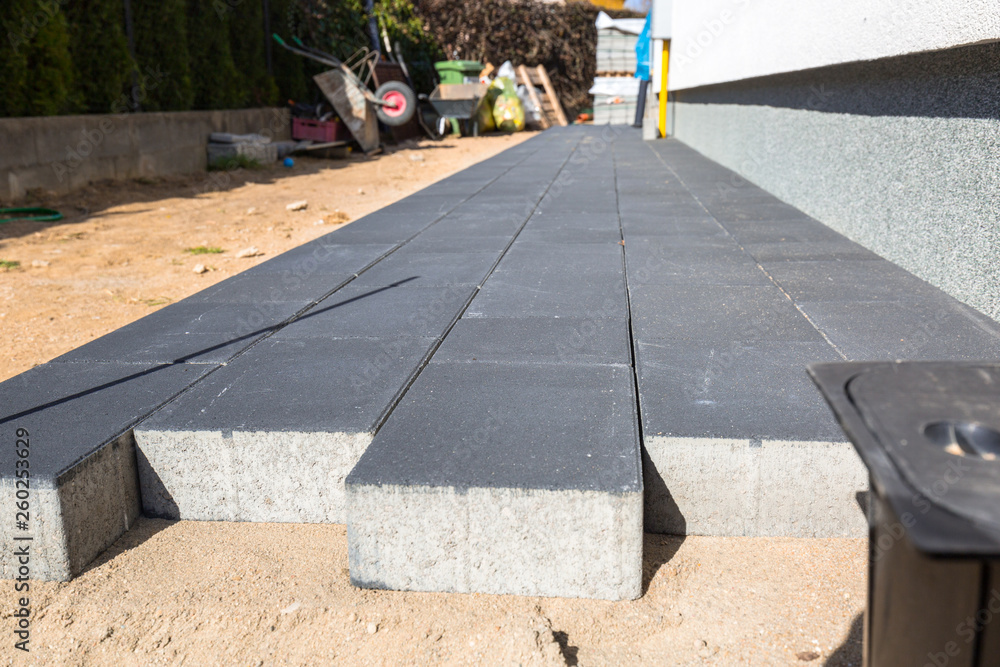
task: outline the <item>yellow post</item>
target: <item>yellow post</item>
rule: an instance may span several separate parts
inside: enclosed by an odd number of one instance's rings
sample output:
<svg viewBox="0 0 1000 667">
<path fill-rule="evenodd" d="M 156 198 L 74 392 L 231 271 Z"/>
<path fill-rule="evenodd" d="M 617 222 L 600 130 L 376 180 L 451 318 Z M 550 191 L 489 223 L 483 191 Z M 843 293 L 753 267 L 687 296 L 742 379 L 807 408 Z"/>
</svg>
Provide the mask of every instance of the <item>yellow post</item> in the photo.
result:
<svg viewBox="0 0 1000 667">
<path fill-rule="evenodd" d="M 670 40 L 664 40 L 662 52 L 662 66 L 660 80 L 661 85 L 659 95 L 659 128 L 661 137 L 666 137 L 667 124 L 666 121 L 667 117 L 668 73 L 670 44 Z"/>
</svg>

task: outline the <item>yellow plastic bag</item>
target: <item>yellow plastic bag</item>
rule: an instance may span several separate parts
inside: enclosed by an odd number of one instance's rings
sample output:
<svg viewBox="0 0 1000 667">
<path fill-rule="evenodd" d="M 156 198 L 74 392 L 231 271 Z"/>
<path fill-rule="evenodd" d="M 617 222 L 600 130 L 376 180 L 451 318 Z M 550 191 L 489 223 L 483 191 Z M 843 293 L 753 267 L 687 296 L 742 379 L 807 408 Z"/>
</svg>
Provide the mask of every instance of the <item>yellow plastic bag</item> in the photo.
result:
<svg viewBox="0 0 1000 667">
<path fill-rule="evenodd" d="M 493 116 L 493 107 L 488 94 L 481 100 L 476 113 L 476 117 L 479 133 L 493 132 L 496 128 Z"/>
<path fill-rule="evenodd" d="M 513 81 L 506 77 L 497 77 L 491 84 L 487 97 L 492 103 L 493 119 L 498 130 L 511 133 L 523 130 L 525 125 L 525 116 L 523 107 L 519 98 Z"/>
</svg>

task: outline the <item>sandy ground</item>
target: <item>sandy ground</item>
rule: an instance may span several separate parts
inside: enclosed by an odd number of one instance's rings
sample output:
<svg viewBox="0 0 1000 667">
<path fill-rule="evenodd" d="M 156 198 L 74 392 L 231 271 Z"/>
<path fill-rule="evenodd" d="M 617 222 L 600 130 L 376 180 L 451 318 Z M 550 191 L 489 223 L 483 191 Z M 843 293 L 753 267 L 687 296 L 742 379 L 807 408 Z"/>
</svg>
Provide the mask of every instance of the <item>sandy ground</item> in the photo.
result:
<svg viewBox="0 0 1000 667">
<path fill-rule="evenodd" d="M 0 664 L 147 665 L 379 665 L 383 664 L 554 665 L 860 665 L 860 615 L 864 606 L 866 541 L 647 536 L 645 550 L 646 591 L 641 600 L 626 602 L 366 591 L 349 586 L 344 526 L 172 522 L 144 519 L 72 583 L 31 583 L 32 631 L 29 655 L 14 649 L 14 582 L 0 582 Z M 69 214 L 64 224 L 0 224 L 0 261 L 20 261 L 20 267 L 0 271 L 0 328 L 3 332 L 0 379 L 8 378 L 296 245 L 316 237 L 528 137 L 519 135 L 406 146 L 385 156 L 329 162 L 302 159 L 292 171 L 280 167 L 228 175 L 229 182 L 197 177 L 96 186 L 76 196 L 45 200 Z M 217 245 L 222 254 L 192 255 L 185 248 Z M 308 210 L 291 214 L 284 206 L 302 198 L 309 202 Z M 242 260 L 235 254 L 252 245 L 266 254 Z"/>
<path fill-rule="evenodd" d="M 82 575 L 69 584 L 32 583 L 35 616 L 30 656 L 16 656 L 7 629 L 0 652 L 12 664 L 144 665 L 418 665 L 434 663 L 472 665 L 860 665 L 860 618 L 864 597 L 865 546 L 860 540 L 824 540 L 647 536 L 645 548 L 647 591 L 638 601 L 626 602 L 358 590 L 348 582 L 346 532 L 344 526 L 178 522 L 144 519 Z M 12 627 L 13 594 L 7 594 L 0 612 L 0 626 Z"/>
</svg>

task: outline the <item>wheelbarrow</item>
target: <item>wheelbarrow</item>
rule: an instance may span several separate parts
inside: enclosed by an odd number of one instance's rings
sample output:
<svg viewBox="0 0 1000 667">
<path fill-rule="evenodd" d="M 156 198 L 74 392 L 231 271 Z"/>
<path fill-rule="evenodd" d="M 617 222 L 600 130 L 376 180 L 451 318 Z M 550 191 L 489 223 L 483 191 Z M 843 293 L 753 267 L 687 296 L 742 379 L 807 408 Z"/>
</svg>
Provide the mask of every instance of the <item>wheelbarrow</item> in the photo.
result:
<svg viewBox="0 0 1000 667">
<path fill-rule="evenodd" d="M 444 134 L 449 119 L 454 119 L 465 123 L 467 132 L 470 136 L 478 136 L 479 131 L 477 113 L 481 100 L 485 96 L 486 88 L 485 84 L 447 84 L 437 86 L 427 99 L 439 116 L 438 134 Z"/>
<path fill-rule="evenodd" d="M 400 126 L 406 124 L 413 116 L 416 110 L 417 100 L 416 95 L 412 88 L 403 82 L 395 81 L 388 81 L 380 85 L 373 93 L 369 87 L 374 74 L 374 66 L 380 54 L 363 47 L 345 62 L 332 55 L 307 46 L 296 37 L 292 37 L 298 46 L 288 45 L 278 34 L 272 34 L 273 38 L 284 48 L 299 55 L 334 68 L 355 89 L 361 93 L 366 101 L 374 106 L 378 120 L 389 126 Z M 325 89 L 324 94 L 330 97 Z"/>
</svg>

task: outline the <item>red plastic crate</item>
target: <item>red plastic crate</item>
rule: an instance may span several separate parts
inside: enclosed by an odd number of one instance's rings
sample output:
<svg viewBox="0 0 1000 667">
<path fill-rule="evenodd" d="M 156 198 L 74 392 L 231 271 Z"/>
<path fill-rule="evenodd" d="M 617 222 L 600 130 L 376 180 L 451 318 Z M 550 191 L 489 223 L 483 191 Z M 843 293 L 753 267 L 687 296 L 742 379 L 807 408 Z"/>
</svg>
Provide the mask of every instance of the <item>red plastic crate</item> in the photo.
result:
<svg viewBox="0 0 1000 667">
<path fill-rule="evenodd" d="M 340 121 L 323 121 L 293 117 L 292 132 L 292 138 L 296 140 L 312 140 L 322 144 L 336 141 L 345 141 L 349 139 L 347 127 Z"/>
</svg>

